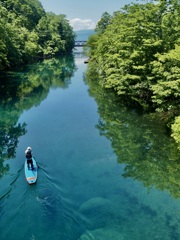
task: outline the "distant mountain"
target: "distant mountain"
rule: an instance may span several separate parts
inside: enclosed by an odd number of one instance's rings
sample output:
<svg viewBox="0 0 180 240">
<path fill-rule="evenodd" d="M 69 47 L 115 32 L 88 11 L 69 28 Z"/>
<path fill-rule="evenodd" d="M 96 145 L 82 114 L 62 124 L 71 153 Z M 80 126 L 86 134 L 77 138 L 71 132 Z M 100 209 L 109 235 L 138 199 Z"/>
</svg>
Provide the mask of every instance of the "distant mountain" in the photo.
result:
<svg viewBox="0 0 180 240">
<path fill-rule="evenodd" d="M 76 41 L 84 41 L 88 40 L 88 37 L 93 34 L 95 34 L 95 31 L 92 29 L 87 29 L 83 30 L 79 30 L 74 32 L 77 34 Z"/>
</svg>

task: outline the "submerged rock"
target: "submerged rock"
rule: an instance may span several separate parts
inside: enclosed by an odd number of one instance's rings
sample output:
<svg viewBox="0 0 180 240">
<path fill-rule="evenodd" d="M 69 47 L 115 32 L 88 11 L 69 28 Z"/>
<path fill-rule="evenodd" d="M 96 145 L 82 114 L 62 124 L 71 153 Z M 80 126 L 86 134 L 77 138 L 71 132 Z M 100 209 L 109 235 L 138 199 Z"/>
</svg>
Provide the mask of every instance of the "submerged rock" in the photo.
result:
<svg viewBox="0 0 180 240">
<path fill-rule="evenodd" d="M 85 202 L 80 206 L 79 211 L 86 217 L 87 223 L 87 229 L 93 229 L 102 228 L 106 226 L 108 224 L 109 220 L 113 218 L 112 213 L 112 207 L 110 202 L 106 199 L 98 197 L 90 199 L 89 200 Z"/>
<path fill-rule="evenodd" d="M 103 212 L 108 210 L 110 206 L 110 202 L 106 199 L 98 197 L 94 198 L 92 198 L 82 204 L 79 209 L 81 213 L 88 214 L 93 214 L 98 212 L 100 212 L 98 213 Z"/>
</svg>

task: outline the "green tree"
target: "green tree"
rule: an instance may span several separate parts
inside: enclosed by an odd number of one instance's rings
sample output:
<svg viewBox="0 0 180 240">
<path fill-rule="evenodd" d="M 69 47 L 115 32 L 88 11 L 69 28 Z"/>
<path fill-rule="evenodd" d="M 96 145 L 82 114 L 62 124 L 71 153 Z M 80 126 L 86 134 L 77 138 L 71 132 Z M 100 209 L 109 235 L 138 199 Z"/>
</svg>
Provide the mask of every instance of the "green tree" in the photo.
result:
<svg viewBox="0 0 180 240">
<path fill-rule="evenodd" d="M 112 88 L 116 91 L 118 95 L 130 96 L 134 100 L 138 101 L 143 105 L 150 100 L 151 94 L 149 87 L 148 76 L 150 73 L 149 62 L 155 59 L 154 54 L 162 49 L 161 45 L 162 41 L 158 39 L 157 33 L 159 32 L 159 26 L 157 23 L 159 15 L 158 16 L 157 10 L 158 6 L 154 6 L 153 4 L 143 5 L 136 4 L 132 6 L 126 6 L 123 10 L 116 13 L 107 29 L 98 42 L 94 58 L 96 58 L 101 73 L 103 86 L 107 88 Z"/>
<path fill-rule="evenodd" d="M 179 115 L 179 74 L 180 70 L 179 61 L 180 31 L 180 7 L 179 0 L 174 0 L 170 1 L 157 1 L 156 5 L 152 0 L 151 3 L 126 5 L 123 9 L 115 13 L 112 18 L 110 23 L 102 34 L 99 34 L 97 38 L 92 39 L 86 44 L 89 48 L 90 61 L 89 66 L 96 65 L 100 83 L 105 88 L 113 89 L 117 95 L 129 102 L 140 105 L 147 111 L 156 111 L 161 113 L 162 119 L 166 121 L 169 127 L 173 122 L 175 117 Z"/>
<path fill-rule="evenodd" d="M 16 21 L 13 22 L 14 17 L 13 13 L 8 13 L 7 9 L 3 7 L 0 4 L 0 16 L 1 14 L 0 23 L 0 35 L 1 46 L 0 61 L 0 70 L 8 66 L 12 66 L 16 64 L 20 64 L 22 62 L 23 46 L 24 45 L 23 34 L 20 28 L 16 25 Z"/>
<path fill-rule="evenodd" d="M 94 34 L 90 35 L 85 46 L 84 45 L 84 50 L 86 54 L 87 55 L 91 57 L 95 56 L 96 48 L 97 45 L 99 40 L 99 35 L 97 34 Z"/>
<path fill-rule="evenodd" d="M 174 49 L 170 50 L 168 53 L 160 54 L 156 54 L 157 60 L 152 62 L 154 76 L 154 80 L 155 84 L 154 83 L 151 87 L 153 94 L 152 98 L 158 112 L 167 113 L 168 113 L 169 116 L 173 117 L 180 113 L 180 90 L 179 92 L 180 87 L 180 46 L 176 45 Z"/>
<path fill-rule="evenodd" d="M 2 4 L 8 11 L 13 13 L 17 21 L 19 22 L 20 26 L 27 28 L 29 30 L 33 30 L 42 16 L 45 15 L 45 11 L 43 8 L 41 3 L 37 0 L 30 0 L 32 1 L 26 0 L 1 0 Z"/>
<path fill-rule="evenodd" d="M 71 51 L 74 45 L 75 34 L 73 33 L 72 29 L 69 24 L 64 15 L 56 15 L 53 13 L 46 13 L 46 15 L 40 19 L 40 20 L 36 28 L 39 36 L 39 43 L 42 48 L 43 54 L 45 56 L 65 53 L 67 51 Z"/>
<path fill-rule="evenodd" d="M 39 57 L 47 57 L 72 51 L 74 44 L 75 35 L 68 21 L 65 17 L 65 15 L 56 15 L 52 13 L 45 13 L 45 12 L 41 4 L 38 0 L 2 0 L 0 3 L 0 70 L 4 70 L 10 68 L 30 62 Z"/>
<path fill-rule="evenodd" d="M 101 17 L 101 18 L 98 22 L 95 29 L 96 32 L 102 34 L 100 33 L 104 33 L 107 27 L 111 22 L 112 17 L 108 12 L 104 12 Z"/>
</svg>

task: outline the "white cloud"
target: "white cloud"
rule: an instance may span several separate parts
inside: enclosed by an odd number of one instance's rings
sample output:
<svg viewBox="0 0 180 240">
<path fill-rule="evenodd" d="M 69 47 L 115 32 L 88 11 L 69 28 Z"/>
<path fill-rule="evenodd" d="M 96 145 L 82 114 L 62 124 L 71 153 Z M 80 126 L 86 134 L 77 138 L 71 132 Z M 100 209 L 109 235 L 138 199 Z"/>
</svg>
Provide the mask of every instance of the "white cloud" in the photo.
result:
<svg viewBox="0 0 180 240">
<path fill-rule="evenodd" d="M 94 29 L 96 25 L 91 19 L 84 19 L 77 18 L 70 20 L 70 25 L 73 27 L 74 31 L 86 29 Z"/>
</svg>

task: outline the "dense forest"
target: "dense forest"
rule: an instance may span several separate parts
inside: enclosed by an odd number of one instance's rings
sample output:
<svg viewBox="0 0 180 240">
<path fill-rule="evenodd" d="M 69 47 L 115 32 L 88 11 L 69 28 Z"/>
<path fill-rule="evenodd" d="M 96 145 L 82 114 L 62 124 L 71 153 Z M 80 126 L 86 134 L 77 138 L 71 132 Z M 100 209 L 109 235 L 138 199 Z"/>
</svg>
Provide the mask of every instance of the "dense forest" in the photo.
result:
<svg viewBox="0 0 180 240">
<path fill-rule="evenodd" d="M 171 135 L 175 140 L 180 148 L 180 0 L 160 0 L 158 1 L 151 1 L 144 4 L 135 4 L 127 5 L 119 11 L 115 12 L 112 16 L 105 11 L 102 16 L 96 27 L 96 34 L 92 35 L 88 40 L 87 47 L 88 54 L 90 58 L 89 65 L 89 69 L 95 68 L 97 73 L 97 81 L 105 88 L 115 91 L 118 97 L 122 100 L 129 103 L 138 105 L 142 107 L 144 111 L 156 114 L 162 122 L 166 124 L 171 130 Z"/>
<path fill-rule="evenodd" d="M 61 14 L 59 15 L 49 12 L 45 12 L 41 4 L 38 0 L 1 0 L 0 3 L 0 71 L 4 70 L 21 65 L 23 65 L 36 59 L 41 58 L 51 57 L 55 55 L 67 53 L 67 52 L 71 51 L 74 46 L 75 35 L 72 28 L 67 20 L 65 15 Z"/>
</svg>

